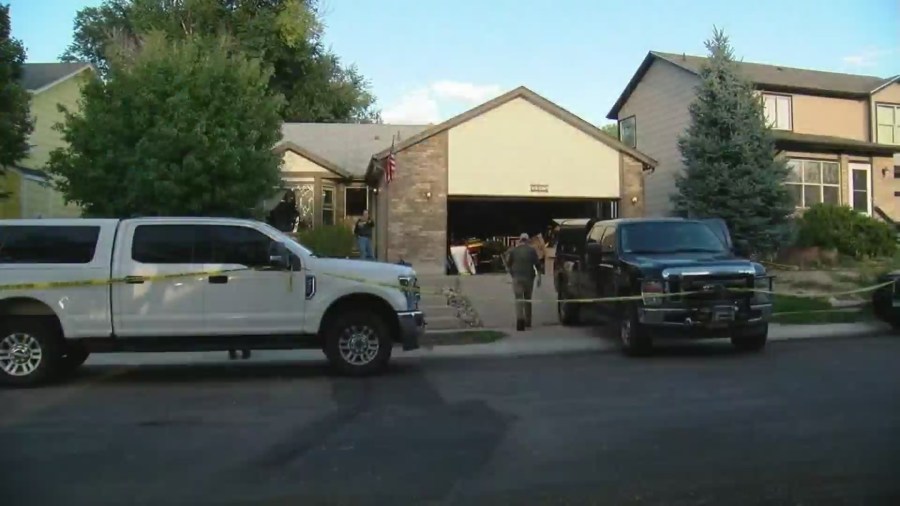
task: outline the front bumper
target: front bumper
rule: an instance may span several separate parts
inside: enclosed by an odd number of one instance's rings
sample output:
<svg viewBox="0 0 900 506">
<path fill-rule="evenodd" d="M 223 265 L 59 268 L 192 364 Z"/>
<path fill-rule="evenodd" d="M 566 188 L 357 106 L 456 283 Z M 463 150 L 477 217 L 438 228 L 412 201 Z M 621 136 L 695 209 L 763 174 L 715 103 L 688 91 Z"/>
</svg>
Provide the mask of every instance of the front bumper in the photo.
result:
<svg viewBox="0 0 900 506">
<path fill-rule="evenodd" d="M 408 351 L 419 348 L 419 341 L 424 336 L 426 325 L 424 313 L 418 309 L 413 311 L 403 311 L 397 313 L 399 325 L 399 341 L 401 342 L 403 350 Z"/>
<path fill-rule="evenodd" d="M 732 304 L 723 303 L 698 306 L 684 306 L 642 307 L 638 308 L 638 319 L 652 334 L 697 337 L 715 337 L 723 335 L 730 335 L 741 329 L 764 325 L 770 320 L 772 313 L 772 303 Z"/>
</svg>

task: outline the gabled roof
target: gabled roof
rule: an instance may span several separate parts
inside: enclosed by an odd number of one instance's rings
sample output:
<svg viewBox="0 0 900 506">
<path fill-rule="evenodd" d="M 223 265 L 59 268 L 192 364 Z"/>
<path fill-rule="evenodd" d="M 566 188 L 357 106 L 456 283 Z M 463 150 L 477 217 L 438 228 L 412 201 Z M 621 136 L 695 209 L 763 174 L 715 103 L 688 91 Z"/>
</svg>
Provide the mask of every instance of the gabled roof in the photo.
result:
<svg viewBox="0 0 900 506">
<path fill-rule="evenodd" d="M 70 78 L 87 69 L 93 68 L 90 63 L 82 62 L 59 62 L 55 63 L 27 63 L 23 65 L 22 85 L 29 91 L 34 93 L 38 93 Z"/>
<path fill-rule="evenodd" d="M 393 139 L 400 142 L 425 129 L 428 125 L 353 124 L 347 123 L 284 123 L 282 127 L 282 139 L 279 145 L 288 142 L 303 149 L 307 152 L 329 162 L 351 176 L 357 178 L 363 178 L 372 154 L 390 147 Z"/>
<path fill-rule="evenodd" d="M 275 146 L 273 153 L 280 155 L 287 151 L 291 151 L 340 176 L 348 179 L 352 179 L 352 175 L 343 169 L 331 162 L 290 141 L 284 141 Z"/>
<path fill-rule="evenodd" d="M 442 132 L 450 129 L 494 109 L 515 99 L 521 98 L 605 144 L 622 152 L 627 153 L 647 166 L 652 167 L 657 166 L 657 161 L 635 149 L 629 147 L 592 124 L 523 86 L 520 86 L 496 98 L 436 125 L 426 129 L 398 144 L 394 148 L 395 152 L 399 152 Z M 372 157 L 373 163 L 386 157 L 390 152 L 390 145 Z"/>
<path fill-rule="evenodd" d="M 738 62 L 739 70 L 758 87 L 774 91 L 795 92 L 826 96 L 853 98 L 864 98 L 893 79 L 874 76 L 828 72 L 748 62 Z M 699 75 L 702 66 L 708 58 L 698 56 L 650 51 L 637 70 L 608 114 L 608 119 L 615 119 L 619 111 L 641 80 L 649 68 L 655 61 L 662 60 L 695 75 Z"/>
</svg>

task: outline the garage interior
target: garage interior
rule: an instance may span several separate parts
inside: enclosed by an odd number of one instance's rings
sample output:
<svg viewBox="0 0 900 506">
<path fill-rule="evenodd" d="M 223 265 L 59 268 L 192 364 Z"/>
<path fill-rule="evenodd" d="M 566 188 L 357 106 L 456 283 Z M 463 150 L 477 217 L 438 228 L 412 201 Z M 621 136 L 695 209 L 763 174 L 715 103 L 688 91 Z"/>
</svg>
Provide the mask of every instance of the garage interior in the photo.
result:
<svg viewBox="0 0 900 506">
<path fill-rule="evenodd" d="M 503 266 L 498 256 L 514 243 L 523 231 L 532 236 L 545 232 L 553 225 L 554 220 L 580 218 L 614 219 L 617 215 L 618 199 L 558 198 L 520 198 L 448 197 L 447 227 L 448 247 L 456 247 L 468 245 L 474 261 L 476 274 L 503 272 Z M 456 274 L 458 270 L 448 258 L 447 274 Z"/>
</svg>

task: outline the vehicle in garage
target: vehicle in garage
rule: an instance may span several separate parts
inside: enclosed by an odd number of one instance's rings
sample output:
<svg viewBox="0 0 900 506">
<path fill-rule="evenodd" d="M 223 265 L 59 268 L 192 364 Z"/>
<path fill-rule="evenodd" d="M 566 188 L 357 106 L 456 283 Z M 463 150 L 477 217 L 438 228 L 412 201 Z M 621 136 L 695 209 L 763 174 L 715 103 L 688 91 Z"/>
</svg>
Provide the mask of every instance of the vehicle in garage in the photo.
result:
<svg viewBox="0 0 900 506">
<path fill-rule="evenodd" d="M 584 306 L 589 306 L 608 319 L 617 323 L 622 349 L 629 354 L 645 354 L 651 350 L 654 339 L 676 336 L 698 338 L 729 337 L 737 348 L 757 351 L 765 347 L 772 308 L 771 294 L 772 279 L 761 264 L 742 258 L 735 254 L 728 229 L 721 220 L 691 220 L 675 218 L 644 219 L 637 218 L 602 221 L 588 220 L 564 220 L 560 224 L 554 269 L 554 283 L 558 296 L 559 320 L 566 325 L 578 324 Z"/>
</svg>

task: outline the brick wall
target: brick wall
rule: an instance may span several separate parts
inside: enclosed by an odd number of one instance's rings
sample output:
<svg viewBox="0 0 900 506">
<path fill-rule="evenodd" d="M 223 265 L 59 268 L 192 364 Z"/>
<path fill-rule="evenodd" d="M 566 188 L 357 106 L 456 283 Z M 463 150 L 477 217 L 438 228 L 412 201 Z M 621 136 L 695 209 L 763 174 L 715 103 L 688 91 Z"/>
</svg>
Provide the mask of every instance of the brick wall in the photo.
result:
<svg viewBox="0 0 900 506">
<path fill-rule="evenodd" d="M 623 218 L 642 217 L 645 213 L 645 197 L 643 168 L 642 163 L 625 153 L 620 153 L 620 179 L 621 183 L 620 194 L 621 198 L 620 202 L 618 215 Z M 632 199 L 637 199 L 634 203 Z"/>
<path fill-rule="evenodd" d="M 393 263 L 401 259 L 411 263 L 418 273 L 443 273 L 446 255 L 447 239 L 447 181 L 448 159 L 448 133 L 444 131 L 398 153 L 395 179 L 390 185 L 388 207 L 388 240 L 386 260 Z M 432 197 L 425 196 L 429 191 Z"/>
<path fill-rule="evenodd" d="M 888 216 L 894 220 L 900 220 L 900 205 L 898 205 L 898 198 L 894 194 L 895 191 L 900 191 L 900 184 L 895 180 L 893 171 L 894 163 L 892 158 L 888 157 L 873 157 L 872 160 L 873 214 L 877 216 L 874 212 L 874 206 L 880 207 Z"/>
</svg>

